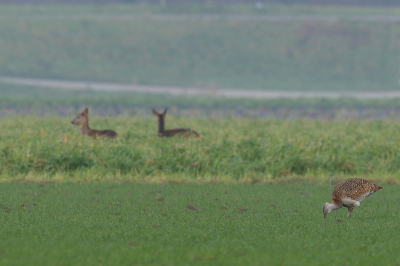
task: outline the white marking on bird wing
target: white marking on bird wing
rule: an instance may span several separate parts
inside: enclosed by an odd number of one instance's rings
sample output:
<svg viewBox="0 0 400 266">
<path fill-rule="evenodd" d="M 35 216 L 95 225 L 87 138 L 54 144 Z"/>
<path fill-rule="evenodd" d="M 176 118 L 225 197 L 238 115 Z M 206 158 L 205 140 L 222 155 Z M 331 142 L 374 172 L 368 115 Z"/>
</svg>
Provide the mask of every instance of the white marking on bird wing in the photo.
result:
<svg viewBox="0 0 400 266">
<path fill-rule="evenodd" d="M 375 192 L 369 191 L 367 192 L 356 200 L 359 201 L 363 201 L 364 200 L 369 196 Z"/>
<path fill-rule="evenodd" d="M 361 203 L 357 200 L 354 200 L 348 197 L 344 198 L 342 198 L 342 202 L 344 206 L 348 207 L 353 206 L 359 206 L 360 204 Z"/>
</svg>

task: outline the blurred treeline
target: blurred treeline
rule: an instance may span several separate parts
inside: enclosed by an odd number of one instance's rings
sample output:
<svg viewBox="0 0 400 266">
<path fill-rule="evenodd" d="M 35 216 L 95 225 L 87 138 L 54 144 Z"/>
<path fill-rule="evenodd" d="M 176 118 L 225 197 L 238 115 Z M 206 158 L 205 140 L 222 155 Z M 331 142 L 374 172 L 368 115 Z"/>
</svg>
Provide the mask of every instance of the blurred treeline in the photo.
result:
<svg viewBox="0 0 400 266">
<path fill-rule="evenodd" d="M 400 2 L 397 0 L 0 0 L 0 4 L 15 4 L 19 3 L 26 4 L 99 4 L 122 3 L 147 3 L 164 5 L 168 4 L 181 3 L 213 4 L 245 3 L 254 4 L 254 3 L 267 4 L 296 4 L 300 5 L 304 4 L 311 5 L 335 5 L 368 6 L 391 6 L 400 5 Z"/>
</svg>

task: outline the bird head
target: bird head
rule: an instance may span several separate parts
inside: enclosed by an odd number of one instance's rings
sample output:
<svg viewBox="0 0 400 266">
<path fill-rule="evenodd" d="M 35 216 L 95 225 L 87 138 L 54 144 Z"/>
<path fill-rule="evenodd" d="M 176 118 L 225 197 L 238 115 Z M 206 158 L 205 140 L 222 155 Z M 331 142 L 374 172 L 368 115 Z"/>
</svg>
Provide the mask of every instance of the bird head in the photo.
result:
<svg viewBox="0 0 400 266">
<path fill-rule="evenodd" d="M 324 218 L 325 218 L 327 214 L 331 212 L 332 210 L 330 207 L 331 204 L 327 202 L 323 205 L 322 211 L 323 209 Z"/>
</svg>

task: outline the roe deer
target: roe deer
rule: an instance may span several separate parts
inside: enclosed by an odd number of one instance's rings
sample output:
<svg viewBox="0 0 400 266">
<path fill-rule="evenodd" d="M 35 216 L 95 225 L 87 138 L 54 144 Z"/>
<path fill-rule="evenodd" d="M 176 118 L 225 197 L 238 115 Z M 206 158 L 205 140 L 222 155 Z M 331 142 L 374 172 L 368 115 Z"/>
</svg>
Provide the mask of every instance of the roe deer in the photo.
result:
<svg viewBox="0 0 400 266">
<path fill-rule="evenodd" d="M 164 121 L 167 111 L 167 109 L 166 108 L 162 114 L 160 114 L 156 111 L 153 108 L 152 110 L 153 114 L 158 117 L 158 136 L 161 137 L 172 137 L 178 134 L 180 134 L 188 136 L 193 134 L 197 139 L 199 136 L 199 134 L 193 130 L 189 129 L 183 129 L 183 128 L 167 130 L 164 129 Z"/>
<path fill-rule="evenodd" d="M 88 108 L 84 108 L 86 109 L 81 113 L 76 116 L 77 117 L 70 122 L 74 125 L 80 126 L 81 134 L 85 136 L 85 135 L 93 138 L 102 137 L 108 137 L 113 139 L 117 137 L 118 136 L 116 132 L 112 130 L 98 130 L 90 129 L 88 123 Z"/>
</svg>

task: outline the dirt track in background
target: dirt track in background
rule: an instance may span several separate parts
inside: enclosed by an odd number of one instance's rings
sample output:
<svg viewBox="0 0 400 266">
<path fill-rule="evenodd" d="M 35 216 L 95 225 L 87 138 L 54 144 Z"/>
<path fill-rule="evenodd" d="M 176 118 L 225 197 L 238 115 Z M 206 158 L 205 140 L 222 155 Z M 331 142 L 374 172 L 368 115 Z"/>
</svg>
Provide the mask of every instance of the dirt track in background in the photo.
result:
<svg viewBox="0 0 400 266">
<path fill-rule="evenodd" d="M 20 78 L 0 77 L 0 83 L 7 83 L 31 86 L 36 86 L 72 90 L 114 91 L 126 91 L 146 93 L 197 96 L 212 96 L 225 97 L 248 98 L 328 98 L 332 99 L 345 97 L 349 97 L 362 99 L 385 98 L 400 98 L 400 91 L 395 91 L 355 92 L 301 92 L 297 91 L 293 92 L 281 91 L 264 91 L 237 89 L 198 88 L 173 87 L 163 86 L 147 86 L 128 84 L 105 83 L 85 82 L 58 80 L 38 79 Z"/>
</svg>

